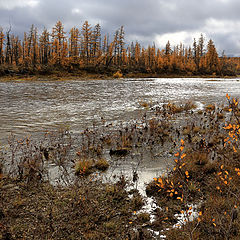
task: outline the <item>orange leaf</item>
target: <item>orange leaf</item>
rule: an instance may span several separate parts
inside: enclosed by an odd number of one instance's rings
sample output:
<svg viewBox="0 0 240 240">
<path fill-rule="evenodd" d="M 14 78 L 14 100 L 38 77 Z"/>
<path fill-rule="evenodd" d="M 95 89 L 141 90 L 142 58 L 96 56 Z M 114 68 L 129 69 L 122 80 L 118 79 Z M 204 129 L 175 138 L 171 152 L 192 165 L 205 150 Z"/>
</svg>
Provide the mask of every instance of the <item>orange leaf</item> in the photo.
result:
<svg viewBox="0 0 240 240">
<path fill-rule="evenodd" d="M 182 159 L 186 156 L 185 152 L 183 155 L 182 153 L 181 159 Z"/>
</svg>

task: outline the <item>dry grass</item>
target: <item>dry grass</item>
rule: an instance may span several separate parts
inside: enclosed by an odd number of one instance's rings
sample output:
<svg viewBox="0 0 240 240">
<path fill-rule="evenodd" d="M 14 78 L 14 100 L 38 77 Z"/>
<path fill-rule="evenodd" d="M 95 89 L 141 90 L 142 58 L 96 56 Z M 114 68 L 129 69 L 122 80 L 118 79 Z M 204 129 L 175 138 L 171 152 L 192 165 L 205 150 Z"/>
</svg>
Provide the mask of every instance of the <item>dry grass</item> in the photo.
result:
<svg viewBox="0 0 240 240">
<path fill-rule="evenodd" d="M 75 173 L 76 175 L 87 176 L 96 171 L 97 170 L 104 171 L 108 169 L 109 165 L 108 161 L 106 159 L 102 158 L 96 160 L 92 159 L 85 159 L 85 158 L 77 161 L 75 165 Z"/>
<path fill-rule="evenodd" d="M 91 239 L 129 239 L 129 236 L 135 237 L 138 232 L 133 230 L 138 225 L 142 223 L 146 218 L 141 217 L 141 221 L 132 221 L 135 203 L 130 199 L 124 186 L 119 183 L 113 184 L 102 184 L 101 182 L 89 181 L 80 181 L 75 185 L 67 187 L 54 187 L 47 183 L 40 183 L 36 185 L 31 185 L 6 178 L 0 179 L 0 239 Z"/>
<path fill-rule="evenodd" d="M 122 78 L 123 77 L 123 73 L 122 75 L 121 71 L 118 71 L 114 73 L 113 76 L 115 78 Z"/>
</svg>

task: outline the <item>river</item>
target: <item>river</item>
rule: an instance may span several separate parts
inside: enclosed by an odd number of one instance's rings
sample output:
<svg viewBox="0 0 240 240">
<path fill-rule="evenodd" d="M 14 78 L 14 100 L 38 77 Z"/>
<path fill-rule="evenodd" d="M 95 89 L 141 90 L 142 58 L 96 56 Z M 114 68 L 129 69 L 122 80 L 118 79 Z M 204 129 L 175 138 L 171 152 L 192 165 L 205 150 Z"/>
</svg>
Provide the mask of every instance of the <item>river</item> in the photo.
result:
<svg viewBox="0 0 240 240">
<path fill-rule="evenodd" d="M 2 144 L 6 144 L 8 136 L 12 133 L 18 136 L 24 136 L 31 134 L 36 137 L 42 132 L 46 130 L 52 130 L 59 126 L 68 127 L 73 134 L 79 133 L 84 129 L 93 125 L 99 125 L 103 119 L 108 123 L 116 124 L 132 119 L 136 119 L 142 114 L 142 108 L 138 102 L 151 102 L 152 106 L 170 101 L 177 102 L 183 102 L 189 100 L 194 101 L 199 108 L 206 103 L 219 103 L 224 102 L 226 93 L 233 97 L 240 97 L 240 84 L 239 79 L 228 79 L 176 78 L 155 78 L 153 79 L 125 79 L 103 80 L 87 80 L 43 81 L 26 81 L 22 80 L 0 81 L 0 140 Z M 158 164 L 144 165 L 140 174 L 143 182 L 151 179 L 166 167 L 165 163 Z"/>
</svg>

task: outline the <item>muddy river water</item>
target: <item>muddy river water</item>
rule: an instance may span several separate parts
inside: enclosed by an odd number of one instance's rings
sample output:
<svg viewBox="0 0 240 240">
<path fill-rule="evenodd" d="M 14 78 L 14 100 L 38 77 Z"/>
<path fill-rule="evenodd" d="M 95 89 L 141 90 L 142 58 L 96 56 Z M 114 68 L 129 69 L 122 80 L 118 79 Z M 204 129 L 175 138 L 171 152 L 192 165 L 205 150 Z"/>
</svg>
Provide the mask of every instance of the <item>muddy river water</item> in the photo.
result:
<svg viewBox="0 0 240 240">
<path fill-rule="evenodd" d="M 176 78 L 155 78 L 153 79 L 128 79 L 106 80 L 92 80 L 40 81 L 25 81 L 21 80 L 5 81 L 0 81 L 0 140 L 1 144 L 5 144 L 10 133 L 20 136 L 31 134 L 36 137 L 45 130 L 52 130 L 59 126 L 67 127 L 75 134 L 79 133 L 85 128 L 94 124 L 99 125 L 103 118 L 107 123 L 117 124 L 121 121 L 127 121 L 130 119 L 136 119 L 140 116 L 142 109 L 139 102 L 149 102 L 153 105 L 161 104 L 169 101 L 180 102 L 190 100 L 194 101 L 199 108 L 206 103 L 217 103 L 224 102 L 226 93 L 234 97 L 240 97 L 240 84 L 239 79 L 226 79 Z M 142 167 L 139 173 L 143 183 L 151 179 L 165 168 L 165 162 L 141 166 Z M 125 168 L 129 171 L 129 166 Z"/>
</svg>

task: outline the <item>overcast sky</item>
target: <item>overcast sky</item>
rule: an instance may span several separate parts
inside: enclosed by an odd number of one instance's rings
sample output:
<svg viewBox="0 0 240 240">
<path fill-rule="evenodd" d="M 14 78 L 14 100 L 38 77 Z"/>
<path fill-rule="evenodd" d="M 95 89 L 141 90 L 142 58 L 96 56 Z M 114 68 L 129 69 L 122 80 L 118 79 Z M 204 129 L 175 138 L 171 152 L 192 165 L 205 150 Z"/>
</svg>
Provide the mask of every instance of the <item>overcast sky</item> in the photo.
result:
<svg viewBox="0 0 240 240">
<path fill-rule="evenodd" d="M 73 26 L 80 27 L 86 19 L 93 25 L 100 23 L 104 32 L 113 34 L 117 28 L 123 25 L 126 33 L 126 41 L 128 42 L 137 40 L 144 45 L 155 43 L 159 47 L 164 47 L 168 39 L 173 46 L 181 42 L 186 45 L 191 45 L 194 37 L 198 39 L 202 32 L 207 39 L 212 38 L 219 52 L 225 51 L 226 55 L 235 55 L 240 56 L 240 0 L 0 0 L 0 25 L 6 30 L 11 23 L 14 34 L 22 35 L 23 31 L 28 31 L 31 25 L 34 24 L 40 29 L 44 27 L 51 29 L 57 20 L 61 20 L 67 32 Z"/>
</svg>

